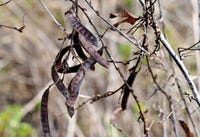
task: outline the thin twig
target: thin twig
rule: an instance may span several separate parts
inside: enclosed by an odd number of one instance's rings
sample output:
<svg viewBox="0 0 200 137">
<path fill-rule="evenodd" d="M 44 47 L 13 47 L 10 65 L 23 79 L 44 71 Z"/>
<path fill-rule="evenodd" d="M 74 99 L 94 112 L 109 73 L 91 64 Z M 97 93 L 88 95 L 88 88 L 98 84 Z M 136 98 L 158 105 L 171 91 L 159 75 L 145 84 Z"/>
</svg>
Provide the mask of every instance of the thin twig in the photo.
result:
<svg viewBox="0 0 200 137">
<path fill-rule="evenodd" d="M 11 2 L 13 0 L 8 0 L 7 2 L 0 4 L 0 6 L 3 6 Z"/>
<path fill-rule="evenodd" d="M 118 32 L 118 33 L 134 45 L 138 48 L 142 50 L 142 51 L 148 55 L 151 54 L 149 52 L 139 45 L 137 41 L 134 41 L 130 38 L 124 33 L 110 23 L 103 17 L 99 14 L 99 12 L 95 9 L 94 8 L 91 4 L 89 4 L 91 3 L 86 0 L 84 0 L 89 7 L 93 10 L 96 15 L 100 18 L 109 26 L 110 26 L 111 29 Z"/>
<path fill-rule="evenodd" d="M 200 96 L 194 83 L 192 79 L 185 66 L 178 56 L 177 56 L 175 52 L 172 48 L 172 47 L 166 39 L 162 33 L 160 33 L 160 40 L 161 42 L 167 50 L 177 65 L 187 81 L 190 88 L 193 94 L 196 99 L 198 105 L 200 106 Z"/>
<path fill-rule="evenodd" d="M 66 29 L 62 26 L 63 25 L 59 23 L 50 11 L 47 7 L 43 1 L 44 0 L 39 0 L 39 2 L 40 2 L 42 6 L 50 17 L 59 28 L 68 35 L 68 32 L 67 34 Z"/>
<path fill-rule="evenodd" d="M 170 102 L 169 100 L 170 104 L 171 117 L 170 117 L 173 124 L 173 129 L 176 137 L 178 137 L 179 136 L 176 122 L 176 118 L 175 113 L 174 106 L 171 100 Z"/>
<path fill-rule="evenodd" d="M 97 101 L 103 98 L 109 97 L 110 96 L 116 93 L 122 89 L 124 85 L 123 85 L 121 86 L 117 89 L 113 91 L 109 91 L 104 93 L 105 94 L 99 95 L 95 95 L 95 96 L 90 98 L 83 102 L 78 106 L 74 109 L 77 110 L 78 109 L 87 103 L 89 102 L 92 103 Z"/>
<path fill-rule="evenodd" d="M 184 96 L 185 95 L 179 83 L 178 78 L 175 78 L 175 81 L 180 94 L 185 106 L 186 111 L 190 121 L 191 122 L 194 129 L 194 130 L 196 137 L 198 137 L 198 133 L 199 134 L 197 129 L 196 128 L 195 124 L 191 116 L 191 114 L 188 107 L 186 100 Z"/>
<path fill-rule="evenodd" d="M 131 91 L 131 93 L 136 102 L 137 105 L 140 113 L 140 115 L 139 119 L 140 117 L 143 122 L 144 129 L 144 133 L 145 137 L 148 137 L 149 136 L 147 128 L 146 119 L 145 112 L 142 111 L 141 107 L 136 95 L 132 92 L 134 91 Z"/>
<path fill-rule="evenodd" d="M 0 24 L 0 28 L 3 27 L 5 28 L 17 30 L 18 32 L 22 33 L 25 27 L 25 25 L 24 25 L 19 28 L 6 25 L 4 25 Z"/>
</svg>

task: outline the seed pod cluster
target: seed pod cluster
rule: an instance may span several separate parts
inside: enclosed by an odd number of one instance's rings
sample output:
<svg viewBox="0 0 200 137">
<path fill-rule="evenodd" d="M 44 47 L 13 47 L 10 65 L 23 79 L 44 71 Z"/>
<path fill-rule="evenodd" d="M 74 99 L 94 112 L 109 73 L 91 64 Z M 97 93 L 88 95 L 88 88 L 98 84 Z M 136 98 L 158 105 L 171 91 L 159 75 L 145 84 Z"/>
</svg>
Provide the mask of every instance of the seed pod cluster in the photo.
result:
<svg viewBox="0 0 200 137">
<path fill-rule="evenodd" d="M 74 16 L 72 11 L 70 10 L 65 13 L 67 20 L 73 29 L 75 30 L 81 35 L 85 37 L 85 39 L 89 40 L 94 46 L 97 46 L 98 44 L 96 37 L 84 26 L 82 25 L 78 19 Z"/>
<path fill-rule="evenodd" d="M 69 23 L 73 28 L 75 30 L 79 33 L 79 37 L 80 41 L 81 42 L 83 47 L 93 58 L 95 60 L 100 64 L 105 67 L 108 68 L 109 65 L 107 61 L 101 57 L 98 53 L 92 46 L 97 46 L 97 40 L 95 36 L 85 27 L 81 24 L 79 20 L 73 15 L 72 11 L 68 11 L 65 13 L 68 23 L 69 21 Z"/>
<path fill-rule="evenodd" d="M 78 97 L 80 88 L 87 71 L 90 69 L 94 70 L 94 66 L 96 62 L 107 68 L 108 68 L 109 65 L 107 61 L 101 56 L 103 53 L 103 48 L 97 51 L 93 48 L 93 46 L 97 46 L 98 44 L 96 37 L 83 25 L 80 22 L 73 14 L 72 11 L 69 11 L 65 13 L 67 19 L 69 23 L 73 29 L 73 33 L 68 36 L 68 40 L 71 40 L 72 45 L 62 48 L 57 55 L 53 64 L 51 68 L 51 73 L 52 79 L 59 92 L 65 97 L 66 101 L 65 103 L 66 105 L 69 116 L 72 117 L 74 113 L 74 106 Z M 41 119 L 44 137 L 51 137 L 48 119 L 48 105 L 49 87 L 43 94 L 41 102 Z M 76 54 L 74 58 L 78 57 L 83 62 L 73 66 L 69 66 L 68 63 L 69 55 L 71 54 L 71 50 L 74 50 Z M 65 74 L 70 73 L 76 73 L 69 83 L 68 88 L 63 81 L 64 80 L 60 78 L 59 73 Z M 89 57 L 84 53 L 84 49 L 90 55 Z"/>
</svg>

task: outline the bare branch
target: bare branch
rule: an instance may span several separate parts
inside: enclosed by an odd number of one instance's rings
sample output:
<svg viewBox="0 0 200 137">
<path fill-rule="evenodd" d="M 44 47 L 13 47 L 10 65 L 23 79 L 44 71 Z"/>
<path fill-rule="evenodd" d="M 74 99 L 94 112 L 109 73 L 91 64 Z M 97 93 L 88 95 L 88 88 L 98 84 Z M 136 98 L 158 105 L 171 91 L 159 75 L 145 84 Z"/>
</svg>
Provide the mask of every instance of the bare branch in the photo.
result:
<svg viewBox="0 0 200 137">
<path fill-rule="evenodd" d="M 161 42 L 165 47 L 175 62 L 181 71 L 187 81 L 192 92 L 194 96 L 195 97 L 198 104 L 200 107 L 200 97 L 199 92 L 198 92 L 196 87 L 192 79 L 185 66 L 178 56 L 177 56 L 175 52 L 172 48 L 171 46 L 162 33 L 160 33 L 160 40 Z"/>
<path fill-rule="evenodd" d="M 39 0 L 39 2 L 40 2 L 42 6 L 50 17 L 58 27 L 68 35 L 68 32 L 67 34 L 66 29 L 62 26 L 63 25 L 59 23 L 50 11 L 47 7 L 43 1 L 44 0 Z"/>
<path fill-rule="evenodd" d="M 0 4 L 0 7 L 5 5 L 11 2 L 13 0 L 8 0 L 7 2 Z"/>
</svg>

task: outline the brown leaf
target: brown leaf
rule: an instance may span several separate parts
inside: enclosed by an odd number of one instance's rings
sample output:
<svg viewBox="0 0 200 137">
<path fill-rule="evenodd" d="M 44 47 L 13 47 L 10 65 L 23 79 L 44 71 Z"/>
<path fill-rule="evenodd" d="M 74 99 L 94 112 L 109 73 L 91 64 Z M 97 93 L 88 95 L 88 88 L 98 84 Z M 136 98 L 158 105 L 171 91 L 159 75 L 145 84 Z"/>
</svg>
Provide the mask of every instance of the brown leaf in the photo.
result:
<svg viewBox="0 0 200 137">
<path fill-rule="evenodd" d="M 92 45 L 97 46 L 98 46 L 98 43 L 96 37 L 84 26 L 79 22 L 77 18 L 73 15 L 72 11 L 68 11 L 65 13 L 67 20 L 71 26 L 73 28 L 81 35 L 86 39 L 91 42 Z"/>
<path fill-rule="evenodd" d="M 194 137 L 194 135 L 190 130 L 186 122 L 185 122 L 181 120 L 179 120 L 179 122 L 181 125 L 187 137 Z"/>
<path fill-rule="evenodd" d="M 111 115 L 110 122 L 110 123 L 114 125 L 116 123 L 120 116 L 122 111 L 123 111 L 121 107 L 119 108 L 116 109 L 116 111 L 115 109 Z"/>
<path fill-rule="evenodd" d="M 51 72 L 52 78 L 57 88 L 65 98 L 68 98 L 69 96 L 69 92 L 63 83 L 63 82 L 59 77 L 58 73 L 57 73 L 55 65 L 53 65 L 51 69 Z"/>
<path fill-rule="evenodd" d="M 125 9 L 115 14 L 111 13 L 110 14 L 110 18 L 121 17 L 126 19 L 122 19 L 124 20 L 118 22 L 115 24 L 113 25 L 116 27 L 122 23 L 126 22 L 132 25 L 140 18 L 138 17 L 135 15 L 134 15 L 126 10 Z"/>
</svg>

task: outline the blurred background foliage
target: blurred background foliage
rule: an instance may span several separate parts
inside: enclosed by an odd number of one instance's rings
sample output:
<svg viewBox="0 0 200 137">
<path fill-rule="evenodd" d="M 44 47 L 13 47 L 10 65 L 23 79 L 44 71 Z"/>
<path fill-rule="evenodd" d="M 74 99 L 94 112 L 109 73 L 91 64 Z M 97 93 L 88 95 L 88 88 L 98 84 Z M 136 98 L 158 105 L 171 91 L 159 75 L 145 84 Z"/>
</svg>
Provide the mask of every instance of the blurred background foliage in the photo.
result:
<svg viewBox="0 0 200 137">
<path fill-rule="evenodd" d="M 55 57 L 61 46 L 62 41 L 57 40 L 66 36 L 53 22 L 46 13 L 37 0 L 13 0 L 5 6 L 0 6 L 0 24 L 13 26 L 18 28 L 25 25 L 24 33 L 19 33 L 18 31 L 2 27 L 0 29 L 0 126 L 0 137 L 34 137 L 41 136 L 40 109 L 40 103 L 41 95 L 46 87 L 51 83 L 50 69 Z M 52 88 L 49 104 L 50 122 L 53 137 L 71 137 L 75 136 L 80 137 L 121 137 L 122 135 L 117 129 L 110 125 L 109 120 L 112 113 L 119 105 L 119 93 L 91 104 L 87 104 L 77 111 L 73 119 L 71 119 L 67 116 L 64 104 L 64 98 L 58 93 L 56 88 Z M 170 0 L 161 2 L 163 13 L 163 20 L 165 24 L 165 30 L 169 40 L 175 50 L 179 47 L 187 47 L 195 43 L 193 34 L 192 11 L 192 5 L 190 1 L 184 0 Z M 148 126 L 153 122 L 151 129 L 150 136 L 162 137 L 162 125 L 168 124 L 170 128 L 170 121 L 167 121 L 163 124 L 159 123 L 163 117 L 171 112 L 164 106 L 168 106 L 162 94 L 157 93 L 151 97 L 155 90 L 155 86 L 147 70 L 146 60 L 144 58 L 142 63 L 143 67 L 134 84 L 134 90 L 140 101 L 143 111 L 149 109 L 148 116 Z M 109 70 L 104 70 L 101 66 L 96 65 L 96 72 L 89 72 L 81 88 L 81 94 L 89 96 L 96 94 L 103 94 L 104 92 L 117 89 L 121 85 L 122 81 L 113 66 L 110 66 Z M 185 108 L 182 107 L 177 89 L 173 85 L 174 81 L 165 79 L 173 72 L 169 57 L 162 46 L 160 51 L 156 57 L 150 60 L 161 84 L 167 82 L 166 90 L 172 96 L 177 108 L 176 116 L 180 119 L 186 119 Z M 114 24 L 116 20 L 109 20 L 109 13 L 115 13 L 119 8 L 124 8 L 138 16 L 142 15 L 142 10 L 138 0 L 92 0 L 93 4 L 100 14 Z M 140 121 L 138 123 L 139 112 L 134 99 L 130 97 L 127 109 L 119 119 L 118 124 L 119 126 L 127 136 L 139 136 L 143 132 Z M 118 34 L 114 32 L 110 31 L 105 36 L 104 40 L 114 59 L 126 61 L 131 58 L 135 47 L 129 43 Z M 65 20 L 64 13 L 70 6 L 68 1 L 60 0 L 46 0 L 45 3 L 59 22 L 70 32 L 71 29 Z M 80 0 L 81 5 L 87 8 L 87 13 L 101 33 L 107 28 L 92 11 L 88 8 L 84 2 Z M 190 56 L 183 60 L 193 77 L 197 75 L 195 56 Z M 128 69 L 131 65 L 130 66 L 118 65 L 123 70 L 123 74 L 126 78 Z M 92 31 L 91 27 L 84 16 L 81 21 Z M 186 81 L 182 81 L 180 86 L 183 86 L 185 91 L 189 92 Z M 169 136 L 174 136 L 172 129 L 168 128 L 167 131 Z M 122 24 L 121 29 L 130 28 L 129 24 Z M 72 75 L 70 74 L 65 80 L 67 85 Z M 79 98 L 77 105 L 84 101 L 84 98 Z M 177 71 L 177 75 L 181 80 L 184 77 Z M 193 117 L 199 120 L 197 114 L 194 112 Z M 6 2 L 6 0 L 0 0 L 0 4 Z M 180 128 L 180 135 L 184 135 L 183 134 Z M 158 15 L 157 7 L 155 15 Z M 191 107 L 192 112 L 195 107 Z M 194 106 L 194 104 L 189 105 Z"/>
<path fill-rule="evenodd" d="M 32 134 L 33 134 L 34 129 L 31 124 L 22 121 L 23 116 L 20 110 L 21 110 L 21 107 L 16 105 L 7 105 L 4 110 L 0 113 L 0 135 L 3 137 L 5 136 L 10 137 L 26 137 L 31 135 Z"/>
</svg>

